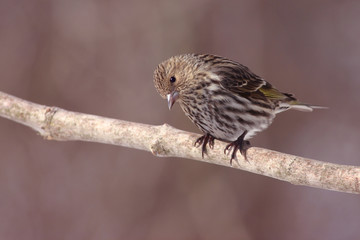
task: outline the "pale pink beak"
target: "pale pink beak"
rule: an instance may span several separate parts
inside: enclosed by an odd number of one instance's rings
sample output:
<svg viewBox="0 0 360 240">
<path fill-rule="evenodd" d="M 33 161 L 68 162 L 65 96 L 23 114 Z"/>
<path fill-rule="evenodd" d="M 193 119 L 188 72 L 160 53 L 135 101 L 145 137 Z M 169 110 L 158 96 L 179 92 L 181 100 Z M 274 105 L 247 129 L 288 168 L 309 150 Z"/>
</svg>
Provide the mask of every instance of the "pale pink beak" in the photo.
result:
<svg viewBox="0 0 360 240">
<path fill-rule="evenodd" d="M 179 93 L 176 91 L 175 91 L 171 92 L 171 93 L 167 95 L 167 98 L 169 110 L 171 109 L 173 105 L 179 97 Z"/>
</svg>

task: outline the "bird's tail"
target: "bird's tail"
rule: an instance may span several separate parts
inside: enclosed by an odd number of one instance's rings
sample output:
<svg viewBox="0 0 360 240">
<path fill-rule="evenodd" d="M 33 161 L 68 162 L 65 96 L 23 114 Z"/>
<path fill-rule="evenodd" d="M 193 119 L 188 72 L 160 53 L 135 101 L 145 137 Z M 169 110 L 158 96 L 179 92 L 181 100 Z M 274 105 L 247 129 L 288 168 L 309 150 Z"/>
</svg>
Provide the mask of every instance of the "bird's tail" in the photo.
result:
<svg viewBox="0 0 360 240">
<path fill-rule="evenodd" d="M 277 103 L 277 105 L 275 109 L 275 113 L 279 113 L 289 109 L 293 109 L 306 112 L 310 112 L 314 110 L 315 109 L 326 109 L 327 107 L 312 105 L 304 103 L 301 102 L 296 99 L 293 94 L 285 93 L 283 93 L 274 88 L 273 89 L 269 83 L 267 88 L 265 87 L 259 89 L 267 98 Z"/>
<path fill-rule="evenodd" d="M 288 103 L 290 109 L 293 109 L 306 112 L 310 112 L 314 110 L 315 109 L 327 109 L 327 107 L 320 106 L 307 104 L 306 103 L 302 103 L 296 100 Z"/>
</svg>

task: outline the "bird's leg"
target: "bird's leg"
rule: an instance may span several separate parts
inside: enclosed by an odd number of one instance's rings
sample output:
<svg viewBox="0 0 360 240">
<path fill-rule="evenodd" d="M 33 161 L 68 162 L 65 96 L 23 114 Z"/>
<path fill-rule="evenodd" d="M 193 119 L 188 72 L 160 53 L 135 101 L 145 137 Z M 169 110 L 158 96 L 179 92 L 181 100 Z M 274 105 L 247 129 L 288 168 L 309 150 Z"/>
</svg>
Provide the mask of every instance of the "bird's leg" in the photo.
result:
<svg viewBox="0 0 360 240">
<path fill-rule="evenodd" d="M 214 147 L 214 142 L 215 138 L 211 135 L 208 133 L 198 138 L 194 143 L 195 147 L 200 147 L 198 146 L 202 145 L 202 158 L 204 158 L 204 153 L 207 154 L 207 150 L 206 145 L 209 144 L 209 146 L 212 150 Z"/>
<path fill-rule="evenodd" d="M 231 165 L 232 165 L 232 161 L 234 158 L 237 162 L 236 152 L 237 153 L 238 149 L 245 159 L 247 162 L 247 159 L 246 152 L 251 142 L 244 140 L 245 136 L 247 133 L 247 131 L 244 131 L 238 138 L 238 139 L 233 142 L 232 142 L 225 147 L 224 151 L 225 155 L 228 150 L 228 154 L 231 150 L 233 150 L 231 155 L 230 164 Z"/>
</svg>

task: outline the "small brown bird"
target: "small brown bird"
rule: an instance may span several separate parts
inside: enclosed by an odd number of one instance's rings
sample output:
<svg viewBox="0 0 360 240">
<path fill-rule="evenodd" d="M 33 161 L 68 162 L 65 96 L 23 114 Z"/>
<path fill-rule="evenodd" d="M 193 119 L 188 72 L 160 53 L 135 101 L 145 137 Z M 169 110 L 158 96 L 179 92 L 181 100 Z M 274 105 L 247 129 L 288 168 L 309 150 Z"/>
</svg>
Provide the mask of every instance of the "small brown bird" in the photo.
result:
<svg viewBox="0 0 360 240">
<path fill-rule="evenodd" d="M 202 157 L 207 151 L 206 145 L 213 149 L 215 139 L 230 142 L 225 149 L 224 153 L 232 151 L 230 162 L 235 159 L 238 149 L 246 160 L 246 151 L 249 144 L 248 140 L 258 132 L 267 128 L 272 122 L 276 114 L 291 108 L 304 111 L 311 111 L 317 106 L 312 106 L 300 102 L 291 94 L 280 92 L 262 78 L 253 73 L 245 66 L 237 62 L 218 56 L 206 54 L 186 54 L 172 57 L 158 65 L 154 73 L 154 83 L 158 92 L 162 97 L 167 99 L 169 110 L 177 100 L 186 116 L 205 134 L 195 142 L 195 146 L 202 146 Z"/>
</svg>

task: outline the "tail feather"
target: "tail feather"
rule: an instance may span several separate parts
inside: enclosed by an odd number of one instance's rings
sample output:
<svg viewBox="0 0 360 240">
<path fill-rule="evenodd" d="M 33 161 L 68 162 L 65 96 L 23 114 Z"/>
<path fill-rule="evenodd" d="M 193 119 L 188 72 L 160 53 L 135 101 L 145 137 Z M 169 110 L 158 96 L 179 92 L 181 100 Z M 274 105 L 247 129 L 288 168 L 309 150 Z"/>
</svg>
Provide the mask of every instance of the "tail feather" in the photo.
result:
<svg viewBox="0 0 360 240">
<path fill-rule="evenodd" d="M 293 109 L 306 112 L 310 112 L 314 110 L 315 109 L 327 109 L 327 107 L 312 105 L 304 103 L 298 101 L 293 94 L 285 93 L 283 93 L 272 87 L 268 84 L 268 88 L 264 87 L 260 88 L 259 91 L 265 95 L 265 97 L 276 103 L 277 105 L 275 109 L 275 113 L 283 112 L 284 111 L 289 109 Z"/>
<path fill-rule="evenodd" d="M 315 109 L 327 109 L 327 107 L 312 105 L 303 103 L 296 101 L 292 102 L 289 103 L 291 109 L 293 109 L 306 112 L 311 112 Z"/>
</svg>

